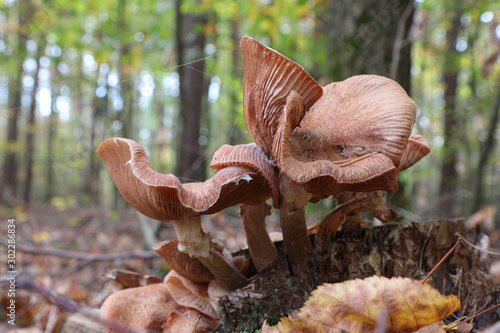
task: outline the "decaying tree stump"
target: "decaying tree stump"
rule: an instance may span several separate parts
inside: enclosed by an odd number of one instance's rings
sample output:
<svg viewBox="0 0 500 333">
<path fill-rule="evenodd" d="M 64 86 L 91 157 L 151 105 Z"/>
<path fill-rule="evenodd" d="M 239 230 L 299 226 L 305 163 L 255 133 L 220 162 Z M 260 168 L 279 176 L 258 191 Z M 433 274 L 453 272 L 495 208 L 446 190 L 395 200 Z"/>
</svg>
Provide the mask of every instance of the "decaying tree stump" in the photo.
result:
<svg viewBox="0 0 500 333">
<path fill-rule="evenodd" d="M 407 277 L 415 279 L 423 279 L 453 246 L 459 238 L 458 234 L 466 237 L 463 219 L 455 220 L 440 220 L 418 223 L 394 223 L 346 231 L 339 231 L 325 253 L 317 254 L 318 267 L 316 276 L 319 283 L 334 283 L 352 279 L 379 275 L 387 277 Z M 307 292 L 301 290 L 284 263 L 278 263 L 263 271 L 252 279 L 250 284 L 242 289 L 234 291 L 220 301 L 222 319 L 222 323 L 217 332 L 226 332 L 251 331 L 261 327 L 264 320 L 271 324 L 276 323 L 279 318 L 302 306 L 309 296 Z M 462 242 L 452 255 L 431 275 L 429 283 L 446 295 L 453 293 L 459 297 L 462 305 L 456 316 L 469 316 L 498 303 L 499 296 L 488 272 L 489 260 L 482 252 Z M 492 324 L 500 318 L 500 311 L 491 311 L 478 317 L 474 321 L 475 325 L 484 327 Z M 275 244 L 281 256 L 285 259 L 285 249 L 280 241 Z M 475 243 L 479 237 L 469 234 L 469 241 Z"/>
</svg>

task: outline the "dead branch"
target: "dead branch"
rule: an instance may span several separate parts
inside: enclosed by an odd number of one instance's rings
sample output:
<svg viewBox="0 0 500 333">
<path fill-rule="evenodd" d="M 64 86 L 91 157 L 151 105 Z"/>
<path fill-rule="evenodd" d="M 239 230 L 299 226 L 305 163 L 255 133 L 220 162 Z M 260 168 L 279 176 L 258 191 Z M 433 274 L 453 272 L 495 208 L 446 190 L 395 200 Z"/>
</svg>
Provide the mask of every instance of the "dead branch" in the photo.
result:
<svg viewBox="0 0 500 333">
<path fill-rule="evenodd" d="M 42 255 L 48 255 L 80 260 L 93 261 L 107 261 L 131 259 L 139 258 L 146 259 L 162 259 L 155 251 L 137 251 L 113 253 L 90 253 L 71 251 L 48 248 L 40 248 L 27 245 L 16 244 L 16 250 L 20 252 Z M 0 243 L 7 246 L 7 241 L 5 237 L 0 237 Z"/>
</svg>

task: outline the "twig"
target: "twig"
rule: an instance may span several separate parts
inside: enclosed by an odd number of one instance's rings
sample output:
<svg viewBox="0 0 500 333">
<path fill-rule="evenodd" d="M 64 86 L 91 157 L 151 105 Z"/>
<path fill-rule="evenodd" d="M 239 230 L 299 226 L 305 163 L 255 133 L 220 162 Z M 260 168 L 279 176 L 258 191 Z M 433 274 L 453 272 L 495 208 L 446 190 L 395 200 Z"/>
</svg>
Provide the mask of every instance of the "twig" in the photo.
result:
<svg viewBox="0 0 500 333">
<path fill-rule="evenodd" d="M 473 244 L 464 237 L 457 232 L 456 235 L 468 245 L 473 248 L 477 250 L 491 255 L 500 256 L 500 252 L 496 252 L 483 249 Z"/>
<path fill-rule="evenodd" d="M 452 324 L 448 326 L 448 328 L 453 329 L 462 324 L 470 320 L 491 310 L 500 306 L 500 303 L 478 313 L 473 316 L 463 320 L 457 323 L 452 323 Z"/>
<path fill-rule="evenodd" d="M 56 256 L 73 259 L 91 261 L 106 261 L 130 259 L 136 258 L 149 259 L 162 259 L 155 251 L 137 251 L 113 253 L 89 253 L 45 248 L 39 248 L 26 245 L 16 244 L 16 250 L 21 252 L 33 254 Z M 4 237 L 0 237 L 0 243 L 7 246 L 7 241 Z"/>
<path fill-rule="evenodd" d="M 426 284 L 431 275 L 435 272 L 438 267 L 452 254 L 455 249 L 459 246 L 461 238 L 458 238 L 456 243 L 455 244 L 446 254 L 434 267 L 429 273 L 422 281 L 423 284 Z"/>
</svg>

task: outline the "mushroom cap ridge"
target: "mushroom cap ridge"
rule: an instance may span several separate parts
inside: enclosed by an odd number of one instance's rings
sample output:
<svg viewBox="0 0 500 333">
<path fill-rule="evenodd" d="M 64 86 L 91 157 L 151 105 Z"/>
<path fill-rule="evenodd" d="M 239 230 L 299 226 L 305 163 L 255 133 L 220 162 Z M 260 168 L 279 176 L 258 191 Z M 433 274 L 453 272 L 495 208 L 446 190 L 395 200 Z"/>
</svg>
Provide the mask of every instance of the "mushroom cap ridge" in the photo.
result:
<svg viewBox="0 0 500 333">
<path fill-rule="evenodd" d="M 98 155 L 102 157 L 118 189 L 126 201 L 134 208 L 143 214 L 157 220 L 164 221 L 176 220 L 191 216 L 214 213 L 231 206 L 244 202 L 255 200 L 266 200 L 272 195 L 264 177 L 246 167 L 238 166 L 225 168 L 216 173 L 212 178 L 204 182 L 197 182 L 182 184 L 178 178 L 171 174 L 160 174 L 154 170 L 143 148 L 134 140 L 119 138 L 113 138 L 102 142 L 97 151 Z"/>
</svg>

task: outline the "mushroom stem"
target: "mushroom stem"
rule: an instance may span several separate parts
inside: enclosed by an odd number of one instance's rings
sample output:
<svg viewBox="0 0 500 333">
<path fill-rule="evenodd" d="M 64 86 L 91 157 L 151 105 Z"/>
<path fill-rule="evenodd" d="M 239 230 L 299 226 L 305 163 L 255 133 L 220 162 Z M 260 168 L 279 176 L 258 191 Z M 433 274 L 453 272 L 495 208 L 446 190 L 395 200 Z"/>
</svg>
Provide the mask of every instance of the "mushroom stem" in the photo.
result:
<svg viewBox="0 0 500 333">
<path fill-rule="evenodd" d="M 384 191 L 375 191 L 367 194 L 363 193 L 360 193 L 352 199 L 336 207 L 324 217 L 318 228 L 315 240 L 315 247 L 316 253 L 322 253 L 332 237 L 334 237 L 339 227 L 353 215 L 359 216 L 360 213 L 366 211 L 371 211 L 379 219 L 384 222 L 390 221 L 391 219 L 398 218 L 399 214 L 386 205 L 384 201 Z"/>
<path fill-rule="evenodd" d="M 213 243 L 209 234 L 202 229 L 200 216 L 194 216 L 185 218 L 181 220 L 172 220 L 174 228 L 179 241 L 178 249 L 183 252 L 188 254 L 192 257 L 198 259 L 214 276 L 220 283 L 230 290 L 235 290 L 247 284 L 247 280 L 229 260 L 213 248 Z"/>
<path fill-rule="evenodd" d="M 301 191 L 296 184 L 292 182 L 287 176 L 281 174 L 280 181 L 280 223 L 286 248 L 292 267 L 293 273 L 301 280 L 303 288 L 308 291 L 312 291 L 316 285 L 315 280 L 312 274 L 313 270 L 314 262 L 313 256 L 314 250 L 309 237 L 305 220 L 305 206 L 312 196 L 305 191 Z"/>
<path fill-rule="evenodd" d="M 247 279 L 236 267 L 236 266 L 229 261 L 227 259 L 224 255 L 212 248 L 209 255 L 205 257 L 197 257 L 198 260 L 206 267 L 210 270 L 218 282 L 231 291 L 238 289 L 244 286 L 248 283 Z"/>
<path fill-rule="evenodd" d="M 261 271 L 272 263 L 280 259 L 279 255 L 266 229 L 265 218 L 270 212 L 270 206 L 263 200 L 256 203 L 246 204 L 241 204 L 239 213 L 242 219 L 245 233 L 246 234 L 248 247 L 254 264 L 258 272 Z"/>
</svg>

